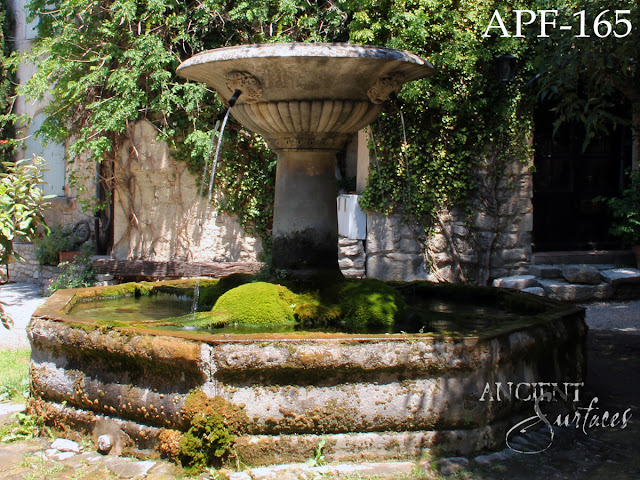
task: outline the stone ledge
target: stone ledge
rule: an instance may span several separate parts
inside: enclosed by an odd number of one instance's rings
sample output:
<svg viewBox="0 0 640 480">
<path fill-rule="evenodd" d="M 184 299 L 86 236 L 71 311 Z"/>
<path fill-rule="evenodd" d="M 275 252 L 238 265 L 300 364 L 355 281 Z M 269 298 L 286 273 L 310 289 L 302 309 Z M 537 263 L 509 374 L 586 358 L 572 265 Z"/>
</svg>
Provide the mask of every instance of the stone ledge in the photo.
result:
<svg viewBox="0 0 640 480">
<path fill-rule="evenodd" d="M 598 285 L 594 285 L 574 284 L 556 280 L 539 280 L 540 285 L 545 291 L 545 295 L 550 298 L 557 300 L 571 302 L 577 302 L 593 300 L 606 300 L 612 298 L 614 294 L 614 289 L 610 284 L 603 282 Z"/>
<path fill-rule="evenodd" d="M 640 270 L 628 267 L 630 268 L 618 268 L 601 271 L 600 274 L 603 280 L 615 287 L 622 285 L 633 285 L 640 284 Z"/>
</svg>

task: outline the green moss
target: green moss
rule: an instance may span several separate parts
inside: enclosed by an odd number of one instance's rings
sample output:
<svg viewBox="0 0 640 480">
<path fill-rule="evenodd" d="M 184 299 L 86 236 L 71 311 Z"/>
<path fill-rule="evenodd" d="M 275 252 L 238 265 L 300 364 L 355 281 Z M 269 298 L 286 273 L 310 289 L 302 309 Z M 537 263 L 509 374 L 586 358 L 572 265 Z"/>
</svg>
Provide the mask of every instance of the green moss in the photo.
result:
<svg viewBox="0 0 640 480">
<path fill-rule="evenodd" d="M 364 279 L 360 280 L 347 280 L 333 287 L 331 294 L 339 299 L 341 323 L 348 327 L 358 327 L 371 326 L 376 327 L 393 325 L 398 314 L 404 309 L 406 305 L 404 300 L 397 290 L 381 281 L 373 279 Z"/>
<path fill-rule="evenodd" d="M 185 327 L 205 328 L 209 328 L 221 326 L 228 322 L 228 315 L 224 312 L 195 312 L 183 316 L 166 319 L 160 324 L 155 325 L 173 325 Z"/>
<path fill-rule="evenodd" d="M 215 313 L 219 312 L 227 315 L 227 323 L 236 323 L 242 325 L 282 325 L 295 323 L 292 305 L 284 300 L 293 298 L 291 292 L 285 287 L 263 282 L 248 283 L 232 289 L 220 296 L 212 310 Z"/>
<path fill-rule="evenodd" d="M 241 432 L 249 421 L 242 408 L 230 403 L 219 397 L 208 398 L 201 390 L 196 389 L 187 396 L 183 409 L 183 414 L 189 423 L 189 429 L 180 439 L 179 458 L 182 464 L 192 472 L 200 470 L 208 466 L 218 466 L 230 451 L 237 433 Z"/>
<path fill-rule="evenodd" d="M 241 285 L 248 283 L 252 280 L 252 276 L 248 274 L 236 273 L 223 278 L 214 283 L 210 283 L 205 286 L 201 285 L 200 288 L 200 294 L 199 298 L 200 304 L 205 305 L 214 306 L 218 298 L 228 291 Z"/>
</svg>

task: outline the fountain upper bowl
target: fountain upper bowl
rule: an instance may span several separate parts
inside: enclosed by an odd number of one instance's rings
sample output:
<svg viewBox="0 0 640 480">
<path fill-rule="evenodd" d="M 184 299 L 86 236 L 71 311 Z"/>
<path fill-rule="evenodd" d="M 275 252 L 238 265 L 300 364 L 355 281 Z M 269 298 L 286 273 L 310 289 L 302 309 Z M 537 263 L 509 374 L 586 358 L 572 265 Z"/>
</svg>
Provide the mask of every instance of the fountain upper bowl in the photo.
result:
<svg viewBox="0 0 640 480">
<path fill-rule="evenodd" d="M 257 100 L 246 94 L 241 95 L 238 103 L 266 102 L 298 100 L 370 100 L 370 90 L 382 79 L 393 78 L 396 88 L 407 82 L 430 76 L 435 70 L 431 64 L 415 54 L 406 51 L 374 46 L 366 46 L 343 43 L 324 44 L 316 43 L 278 43 L 232 46 L 205 51 L 186 60 L 177 68 L 177 73 L 184 78 L 205 83 L 215 89 L 227 102 L 235 90 L 229 77 L 239 73 L 249 74 L 259 82 L 262 92 Z"/>
</svg>

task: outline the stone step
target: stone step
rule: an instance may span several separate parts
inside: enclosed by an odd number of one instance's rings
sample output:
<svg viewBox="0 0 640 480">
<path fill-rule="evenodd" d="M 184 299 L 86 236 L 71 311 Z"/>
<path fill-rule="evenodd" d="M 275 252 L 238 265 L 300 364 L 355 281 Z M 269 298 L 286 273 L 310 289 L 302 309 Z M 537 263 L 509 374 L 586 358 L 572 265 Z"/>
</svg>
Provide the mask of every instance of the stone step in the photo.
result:
<svg viewBox="0 0 640 480">
<path fill-rule="evenodd" d="M 567 302 L 585 302 L 594 300 L 627 299 L 640 297 L 640 270 L 635 268 L 615 268 L 611 265 L 601 264 L 590 265 L 586 264 L 576 265 L 533 265 L 530 269 L 530 275 L 521 275 L 498 278 L 493 281 L 493 287 L 510 288 Z"/>
<path fill-rule="evenodd" d="M 607 264 L 636 266 L 635 256 L 631 250 L 603 250 L 601 251 L 567 251 L 545 252 L 537 252 L 532 255 L 531 264 L 536 265 L 583 264 Z"/>
</svg>

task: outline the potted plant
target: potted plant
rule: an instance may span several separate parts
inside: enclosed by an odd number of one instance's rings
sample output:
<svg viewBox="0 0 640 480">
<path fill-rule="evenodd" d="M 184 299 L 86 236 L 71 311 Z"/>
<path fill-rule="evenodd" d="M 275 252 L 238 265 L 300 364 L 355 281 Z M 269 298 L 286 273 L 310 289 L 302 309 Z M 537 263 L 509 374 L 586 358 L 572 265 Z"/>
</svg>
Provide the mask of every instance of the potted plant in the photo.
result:
<svg viewBox="0 0 640 480">
<path fill-rule="evenodd" d="M 52 228 L 48 235 L 45 235 L 35 240 L 36 250 L 35 255 L 41 264 L 57 265 L 62 262 L 69 262 L 73 261 L 75 257 L 81 254 L 80 247 L 90 236 L 89 224 L 85 221 L 81 221 L 73 226 L 67 225 L 66 226 L 56 225 Z"/>
<path fill-rule="evenodd" d="M 610 230 L 612 234 L 620 237 L 625 245 L 630 246 L 635 253 L 638 266 L 640 269 L 640 170 L 632 170 L 629 174 L 630 181 L 629 185 L 622 193 L 620 197 L 605 199 L 614 217 L 614 222 Z"/>
</svg>

